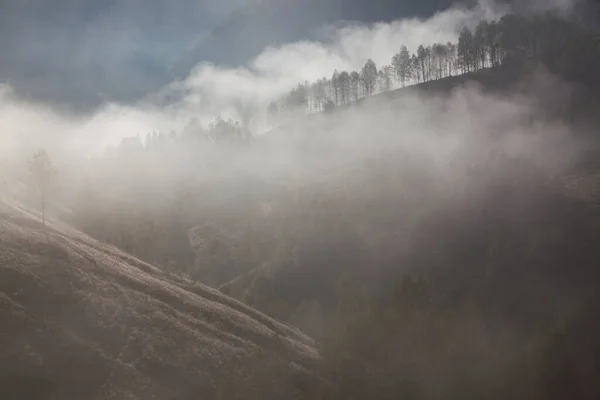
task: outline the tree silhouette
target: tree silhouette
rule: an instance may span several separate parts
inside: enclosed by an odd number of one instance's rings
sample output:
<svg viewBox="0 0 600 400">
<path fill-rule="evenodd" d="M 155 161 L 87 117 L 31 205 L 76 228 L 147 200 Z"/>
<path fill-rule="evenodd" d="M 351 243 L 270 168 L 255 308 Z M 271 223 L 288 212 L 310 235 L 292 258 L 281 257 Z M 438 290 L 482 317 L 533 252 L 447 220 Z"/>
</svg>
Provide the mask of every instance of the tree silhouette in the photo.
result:
<svg viewBox="0 0 600 400">
<path fill-rule="evenodd" d="M 411 69 L 413 72 L 414 81 L 419 84 L 422 80 L 422 78 L 420 66 L 420 61 L 416 54 L 412 54 L 411 59 Z"/>
<path fill-rule="evenodd" d="M 46 224 L 46 212 L 50 191 L 55 179 L 56 171 L 50 158 L 46 150 L 42 149 L 34 153 L 29 162 L 29 169 L 31 176 L 31 182 L 38 198 L 42 216 L 42 220 L 44 227 Z"/>
<path fill-rule="evenodd" d="M 382 67 L 380 71 L 379 72 L 379 76 L 381 80 L 381 85 L 382 91 L 388 91 L 392 89 L 393 83 L 393 69 L 391 66 L 387 65 L 383 67 Z"/>
<path fill-rule="evenodd" d="M 448 76 L 452 76 L 454 68 L 455 68 L 456 60 L 456 45 L 450 42 L 449 41 L 446 45 L 447 50 L 446 53 L 446 58 L 447 74 Z"/>
<path fill-rule="evenodd" d="M 350 86 L 351 78 L 349 72 L 344 71 L 339 74 L 338 79 L 338 84 L 340 95 L 340 100 L 341 104 L 345 104 L 349 101 L 350 93 Z"/>
<path fill-rule="evenodd" d="M 575 22 L 550 13 L 535 16 L 505 15 L 498 21 L 480 21 L 473 31 L 466 26 L 460 31 L 457 42 L 435 43 L 428 45 L 419 45 L 414 53 L 409 52 L 406 46 L 400 46 L 400 51 L 394 55 L 389 66 L 383 66 L 379 72 L 374 61 L 369 59 L 359 72 L 342 72 L 334 71 L 331 79 L 323 78 L 311 84 L 300 85 L 278 102 L 290 108 L 302 106 L 312 112 L 331 110 L 330 102 L 337 106 L 370 96 L 377 91 L 388 91 L 393 89 L 391 75 L 404 87 L 410 83 L 414 84 L 442 79 L 455 74 L 467 74 L 486 68 L 498 66 L 513 62 L 522 62 L 528 58 L 541 56 L 543 61 L 555 67 L 564 69 L 566 64 L 575 65 L 574 59 L 586 59 L 588 63 L 597 51 L 593 32 Z M 566 52 L 579 54 L 576 56 L 565 57 Z"/>
<path fill-rule="evenodd" d="M 489 23 L 486 21 L 481 21 L 477 26 L 475 30 L 473 41 L 474 54 L 474 58 L 476 63 L 477 69 L 485 68 L 488 56 L 489 50 L 489 43 L 488 39 L 489 33 Z"/>
<path fill-rule="evenodd" d="M 412 66 L 411 57 L 409 52 L 406 46 L 402 46 L 400 52 L 395 55 L 392 60 L 392 66 L 398 80 L 401 84 L 402 87 L 405 87 L 407 81 L 411 78 L 412 74 Z"/>
<path fill-rule="evenodd" d="M 468 73 L 474 71 L 474 61 L 473 52 L 474 39 L 473 34 L 470 29 L 465 27 L 460 33 L 458 43 L 457 54 L 462 68 L 464 73 Z"/>
<path fill-rule="evenodd" d="M 419 61 L 421 72 L 421 77 L 423 82 L 427 80 L 426 77 L 425 70 L 426 50 L 424 46 L 420 45 L 417 50 L 417 57 Z"/>
<path fill-rule="evenodd" d="M 340 75 L 336 68 L 333 74 L 331 79 L 331 83 L 333 95 L 333 101 L 337 107 L 340 103 Z"/>
<path fill-rule="evenodd" d="M 377 80 L 378 74 L 377 66 L 373 60 L 369 59 L 362 68 L 360 77 L 367 96 L 371 96 L 373 94 Z"/>
<path fill-rule="evenodd" d="M 359 85 L 361 81 L 360 75 L 355 71 L 354 71 L 350 74 L 351 82 L 351 93 L 354 99 L 354 101 L 357 101 L 359 97 Z"/>
</svg>

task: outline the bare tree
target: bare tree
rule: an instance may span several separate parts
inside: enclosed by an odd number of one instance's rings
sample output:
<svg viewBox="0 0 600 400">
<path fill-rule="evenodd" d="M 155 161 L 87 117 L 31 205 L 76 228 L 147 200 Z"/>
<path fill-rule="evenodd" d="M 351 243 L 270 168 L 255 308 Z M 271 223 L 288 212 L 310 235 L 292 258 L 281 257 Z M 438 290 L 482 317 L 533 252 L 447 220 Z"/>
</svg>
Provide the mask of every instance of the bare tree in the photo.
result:
<svg viewBox="0 0 600 400">
<path fill-rule="evenodd" d="M 474 71 L 474 66 L 475 60 L 473 48 L 474 46 L 474 37 L 472 32 L 466 27 L 460 32 L 458 43 L 457 51 L 457 55 L 464 73 L 468 73 Z"/>
<path fill-rule="evenodd" d="M 339 74 L 338 83 L 340 95 L 340 101 L 342 105 L 348 102 L 350 98 L 350 90 L 351 78 L 349 72 L 344 71 Z"/>
<path fill-rule="evenodd" d="M 411 59 L 411 70 L 413 73 L 414 82 L 416 83 L 420 83 L 422 75 L 421 76 L 420 61 L 416 54 L 412 54 Z"/>
<path fill-rule="evenodd" d="M 407 81 L 411 78 L 412 74 L 412 67 L 411 56 L 406 46 L 401 46 L 400 52 L 395 55 L 392 60 L 392 65 L 396 74 L 397 79 L 400 81 L 402 87 L 405 87 Z"/>
<path fill-rule="evenodd" d="M 361 81 L 360 74 L 356 71 L 352 71 L 350 75 L 351 91 L 352 96 L 355 102 L 359 99 L 359 85 Z"/>
<path fill-rule="evenodd" d="M 360 77 L 365 90 L 366 95 L 367 97 L 372 95 L 374 91 L 377 80 L 378 75 L 378 71 L 375 63 L 370 59 L 365 63 L 362 69 Z"/>
<path fill-rule="evenodd" d="M 473 53 L 475 64 L 477 69 L 482 69 L 486 67 L 486 62 L 488 58 L 489 50 L 488 35 L 489 37 L 489 23 L 486 21 L 481 21 L 477 26 L 474 33 L 473 42 Z"/>
<path fill-rule="evenodd" d="M 382 92 L 383 91 L 389 91 L 392 89 L 393 83 L 393 76 L 394 74 L 392 66 L 386 65 L 379 70 L 380 84 Z"/>
<path fill-rule="evenodd" d="M 31 176 L 31 182 L 36 195 L 38 198 L 42 216 L 43 225 L 45 226 L 46 222 L 46 213 L 50 191 L 54 182 L 56 174 L 56 171 L 50 158 L 46 150 L 42 149 L 34 153 L 29 162 L 29 169 Z"/>
<path fill-rule="evenodd" d="M 447 76 L 452 76 L 454 68 L 455 68 L 457 55 L 456 54 L 456 44 L 451 43 L 453 42 L 448 42 L 446 45 L 447 50 L 446 51 L 446 65 L 448 70 L 447 72 Z"/>
<path fill-rule="evenodd" d="M 336 69 L 333 74 L 331 80 L 333 102 L 337 107 L 340 103 L 340 74 Z"/>
<path fill-rule="evenodd" d="M 426 77 L 425 68 L 425 62 L 427 57 L 427 53 L 425 47 L 422 45 L 420 45 L 417 50 L 417 57 L 419 61 L 421 69 L 421 77 L 423 82 L 427 81 Z"/>
<path fill-rule="evenodd" d="M 441 43 L 436 43 L 432 45 L 431 56 L 433 60 L 433 69 L 435 73 L 435 79 L 441 79 L 444 77 L 446 56 L 447 49 L 445 45 Z"/>
</svg>

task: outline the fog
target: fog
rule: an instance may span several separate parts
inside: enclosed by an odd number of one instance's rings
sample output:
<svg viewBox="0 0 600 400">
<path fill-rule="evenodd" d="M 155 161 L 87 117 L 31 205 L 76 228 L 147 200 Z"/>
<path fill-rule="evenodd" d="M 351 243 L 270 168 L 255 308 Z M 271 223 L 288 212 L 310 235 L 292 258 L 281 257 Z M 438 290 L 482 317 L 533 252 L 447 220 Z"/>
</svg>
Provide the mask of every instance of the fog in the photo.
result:
<svg viewBox="0 0 600 400">
<path fill-rule="evenodd" d="M 217 116 L 248 119 L 253 132 L 259 134 L 271 128 L 265 118 L 264 111 L 268 102 L 279 97 L 298 83 L 330 76 L 333 70 L 358 70 L 369 57 L 380 66 L 387 64 L 403 43 L 413 52 L 419 44 L 455 41 L 459 30 L 464 26 L 472 27 L 482 19 L 495 19 L 509 11 L 510 7 L 498 5 L 491 1 L 482 1 L 473 7 L 456 6 L 425 19 L 414 18 L 370 25 L 360 25 L 353 23 L 340 27 L 323 27 L 325 39 L 321 42 L 299 42 L 266 49 L 247 65 L 236 68 L 224 68 L 208 63 L 201 63 L 194 68 L 187 78 L 170 84 L 134 104 L 108 103 L 92 115 L 73 116 L 54 111 L 51 103 L 46 106 L 35 105 L 19 99 L 8 85 L 3 85 L 0 94 L 0 126 L 2 147 L 6 149 L 21 145 L 32 147 L 41 146 L 89 155 L 100 152 L 108 145 L 118 144 L 123 137 L 145 135 L 153 131 L 164 132 L 179 131 L 195 117 L 205 125 Z M 568 9 L 576 2 L 560 1 L 552 3 L 531 1 L 526 8 L 522 2 L 519 7 L 530 9 Z"/>
<path fill-rule="evenodd" d="M 595 376 L 594 352 L 587 350 L 598 318 L 588 318 L 596 304 L 598 246 L 597 219 L 590 206 L 568 195 L 564 179 L 579 168 L 596 142 L 570 112 L 585 101 L 573 102 L 583 90 L 527 56 L 517 70 L 511 60 L 472 73 L 378 94 L 319 113 L 298 112 L 274 124 L 266 116 L 267 105 L 300 83 L 331 75 L 334 70 L 357 70 L 371 57 L 379 66 L 387 64 L 403 43 L 413 52 L 420 44 L 456 42 L 458 31 L 486 19 L 497 19 L 512 9 L 486 0 L 471 8 L 457 6 L 423 20 L 410 19 L 370 25 L 348 24 L 323 28 L 329 40 L 292 43 L 266 49 L 247 65 L 233 68 L 201 63 L 183 80 L 174 82 L 134 104 L 108 103 L 91 115 L 64 115 L 51 105 L 27 103 L 8 85 L 0 86 L 0 201 L 50 216 L 39 229 L 56 229 L 53 239 L 71 247 L 78 239 L 62 229 L 67 225 L 158 267 L 152 274 L 132 265 L 136 275 L 148 274 L 156 288 L 145 288 L 141 279 L 132 286 L 124 285 L 111 270 L 122 267 L 109 246 L 97 246 L 102 263 L 83 250 L 77 261 L 103 273 L 99 285 L 116 286 L 126 299 L 129 290 L 140 291 L 140 298 L 152 297 L 163 283 L 199 302 L 213 302 L 195 291 L 200 281 L 278 320 L 294 325 L 318 341 L 314 347 L 322 354 L 314 371 L 342 398 L 364 398 L 417 393 L 413 398 L 438 398 L 461 392 L 476 399 L 495 392 L 499 397 L 548 398 L 557 377 L 567 376 L 565 385 Z M 176 325 L 189 311 L 185 298 L 164 296 L 155 309 L 139 307 L 140 314 L 157 313 Z M 28 162 L 39 147 L 47 150 L 56 173 L 32 179 Z M 568 10 L 575 2 L 556 1 L 551 4 L 532 0 L 523 8 L 529 12 L 551 9 Z M 41 255 L 80 274 L 68 253 L 47 251 Z M 168 326 L 144 326 L 145 332 L 175 343 Z M 197 314 L 212 328 L 226 329 L 219 319 L 203 311 Z M 155 373 L 167 372 L 166 385 L 182 386 L 173 367 Z M 247 121 L 247 125 L 219 120 L 211 126 L 215 116 Z"/>
<path fill-rule="evenodd" d="M 479 156 L 491 151 L 526 157 L 549 172 L 564 169 L 576 156 L 577 150 L 584 146 L 565 134 L 574 129 L 551 120 L 552 110 L 570 91 L 570 86 L 543 70 L 530 75 L 527 90 L 511 90 L 501 95 L 489 93 L 474 85 L 459 86 L 450 93 L 429 95 L 409 90 L 389 101 L 384 95 L 328 114 L 315 114 L 289 121 L 278 127 L 271 125 L 264 115 L 267 104 L 283 95 L 298 83 L 330 75 L 333 70 L 357 70 L 370 58 L 380 65 L 387 63 L 403 43 L 413 52 L 419 44 L 456 41 L 457 32 L 465 26 L 473 28 L 481 19 L 497 19 L 512 9 L 489 1 L 482 1 L 473 7 L 456 6 L 425 19 L 408 19 L 370 25 L 354 24 L 323 28 L 329 40 L 320 42 L 299 42 L 266 49 L 246 66 L 229 69 L 201 62 L 183 81 L 174 82 L 135 104 L 109 103 L 92 115 L 68 116 L 54 110 L 52 105 L 32 104 L 19 98 L 8 84 L 0 86 L 0 152 L 4 159 L 4 173 L 23 176 L 24 163 L 36 148 L 46 148 L 58 167 L 63 185 L 71 189 L 61 193 L 62 201 L 83 182 L 107 182 L 102 187 L 107 193 L 142 183 L 148 184 L 157 195 L 186 180 L 211 180 L 222 174 L 233 177 L 237 174 L 254 175 L 260 179 L 311 180 L 393 148 L 418 154 L 441 171 L 450 173 L 448 163 L 467 154 Z M 114 149 L 125 138 L 138 138 L 143 143 L 147 135 L 156 132 L 181 136 L 202 128 L 189 122 L 206 126 L 217 116 L 249 121 L 248 127 L 257 140 L 245 148 L 211 142 L 195 143 L 192 148 L 186 141 L 167 141 L 163 149 L 146 152 L 141 161 Z M 571 8 L 575 2 L 529 3 L 528 10 Z"/>
<path fill-rule="evenodd" d="M 567 126 L 553 115 L 555 105 L 568 96 L 571 87 L 546 71 L 540 69 L 529 76 L 526 90 L 513 89 L 501 94 L 489 93 L 475 83 L 457 87 L 448 93 L 436 94 L 407 89 L 403 95 L 391 99 L 382 95 L 332 113 L 315 114 L 289 121 L 247 143 L 230 143 L 226 141 L 203 139 L 205 129 L 196 124 L 179 130 L 174 126 L 175 138 L 165 134 L 158 143 L 147 142 L 143 151 L 144 132 L 151 132 L 156 124 L 165 123 L 165 114 L 146 112 L 134 108 L 110 107 L 89 121 L 65 121 L 47 109 L 23 107 L 13 104 L 4 108 L 1 120 L 2 130 L 18 132 L 19 138 L 4 135 L 2 145 L 7 151 L 3 160 L 14 163 L 11 170 L 23 182 L 27 172 L 25 162 L 39 144 L 47 148 L 58 171 L 59 186 L 54 201 L 62 207 L 76 203 L 78 195 L 85 185 L 91 185 L 105 196 L 116 198 L 123 195 L 123 201 L 144 201 L 139 206 L 158 204 L 192 187 L 202 188 L 215 182 L 222 182 L 223 186 L 199 197 L 199 204 L 206 198 L 225 199 L 235 198 L 231 207 L 246 203 L 267 202 L 285 191 L 330 178 L 343 184 L 351 184 L 353 169 L 362 168 L 368 160 L 392 156 L 402 166 L 402 154 L 420 160 L 419 168 L 434 172 L 438 179 L 460 186 L 467 177 L 461 175 L 467 165 L 485 165 L 493 153 L 527 160 L 550 176 L 564 176 L 586 143 L 576 140 L 575 127 Z M 245 194 L 255 185 L 281 185 L 286 188 L 262 193 L 258 198 Z M 118 144 L 126 133 L 138 132 L 127 145 L 102 147 L 111 143 Z M 80 148 L 103 149 L 81 158 Z M 225 200 L 221 208 L 226 211 L 229 203 Z"/>
<path fill-rule="evenodd" d="M 41 106 L 18 100 L 19 96 L 11 95 L 12 87 L 3 85 L 0 107 L 0 119 L 3 147 L 18 142 L 33 146 L 43 145 L 88 154 L 100 152 L 107 145 L 116 144 L 124 137 L 142 135 L 155 131 L 168 132 L 181 129 L 194 117 L 205 123 L 220 115 L 239 119 L 242 113 L 251 115 L 253 132 L 261 133 L 269 128 L 263 116 L 266 104 L 301 82 L 314 80 L 324 76 L 330 76 L 334 69 L 359 69 L 369 57 L 379 64 L 387 63 L 402 43 L 415 50 L 418 45 L 455 40 L 457 32 L 463 25 L 472 26 L 482 18 L 496 18 L 507 10 L 486 3 L 472 8 L 456 7 L 440 12 L 428 19 L 409 19 L 386 23 L 324 28 L 326 40 L 322 42 L 299 42 L 266 49 L 247 65 L 236 68 L 222 68 L 217 65 L 202 63 L 196 66 L 185 80 L 172 83 L 134 104 L 108 103 L 94 114 L 75 117 L 54 111 L 51 104 Z"/>
<path fill-rule="evenodd" d="M 84 182 L 94 182 L 106 194 L 118 195 L 129 188 L 145 186 L 145 201 L 151 202 L 154 195 L 162 199 L 164 195 L 201 182 L 237 177 L 241 187 L 227 186 L 219 195 L 241 199 L 253 179 L 295 186 L 344 169 L 393 149 L 420 156 L 424 168 L 435 168 L 441 175 L 452 175 L 455 160 L 460 158 L 463 166 L 469 163 L 465 157 L 475 157 L 481 163 L 490 151 L 526 158 L 550 174 L 559 174 L 574 160 L 583 144 L 575 142 L 570 128 L 549 117 L 572 88 L 545 70 L 536 71 L 524 80 L 528 85 L 494 94 L 486 91 L 474 84 L 458 86 L 449 93 L 427 94 L 408 89 L 401 96 L 381 96 L 329 113 L 298 117 L 278 127 L 270 125 L 265 117 L 266 104 L 282 95 L 299 82 L 314 80 L 333 71 L 357 69 L 370 57 L 380 65 L 388 62 L 402 43 L 414 51 L 419 44 L 456 41 L 457 32 L 464 26 L 474 27 L 480 20 L 497 18 L 511 9 L 485 1 L 471 8 L 456 6 L 423 20 L 411 19 L 365 26 L 353 25 L 329 29 L 327 42 L 300 42 L 266 49 L 247 66 L 231 69 L 208 64 L 199 64 L 185 80 L 173 83 L 136 104 L 107 104 L 94 115 L 66 116 L 55 111 L 51 105 L 35 105 L 21 100 L 7 84 L 0 87 L 0 151 L 4 159 L 4 174 L 23 177 L 27 158 L 40 146 L 48 150 L 59 171 L 61 209 L 68 208 Z M 248 120 L 256 141 L 244 147 L 213 141 L 166 140 L 162 148 L 139 154 L 116 149 L 124 138 L 139 138 L 139 144 L 151 133 L 181 136 L 198 134 L 217 116 Z M 267 194 L 260 201 L 270 201 Z"/>
</svg>

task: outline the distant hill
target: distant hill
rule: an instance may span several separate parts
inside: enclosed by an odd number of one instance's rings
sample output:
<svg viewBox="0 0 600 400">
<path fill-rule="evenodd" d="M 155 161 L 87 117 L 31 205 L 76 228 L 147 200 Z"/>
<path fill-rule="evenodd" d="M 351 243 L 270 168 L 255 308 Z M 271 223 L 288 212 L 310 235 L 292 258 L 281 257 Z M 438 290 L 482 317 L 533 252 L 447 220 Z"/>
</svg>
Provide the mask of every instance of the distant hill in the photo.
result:
<svg viewBox="0 0 600 400">
<path fill-rule="evenodd" d="M 297 393 L 300 397 L 314 378 L 311 372 L 319 358 L 312 340 L 295 329 L 280 323 L 212 289 L 165 273 L 112 247 L 96 241 L 66 226 L 54 222 L 44 229 L 36 218 L 18 207 L 0 204 L 0 399 L 127 399 L 258 398 L 274 398 L 283 394 Z"/>
</svg>

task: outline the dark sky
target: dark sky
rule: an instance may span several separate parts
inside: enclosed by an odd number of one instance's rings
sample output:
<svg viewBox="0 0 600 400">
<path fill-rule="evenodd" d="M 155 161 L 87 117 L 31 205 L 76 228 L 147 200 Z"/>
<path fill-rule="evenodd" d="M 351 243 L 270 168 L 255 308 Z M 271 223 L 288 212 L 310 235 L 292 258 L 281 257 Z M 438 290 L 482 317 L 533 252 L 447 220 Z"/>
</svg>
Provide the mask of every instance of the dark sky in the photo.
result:
<svg viewBox="0 0 600 400">
<path fill-rule="evenodd" d="M 314 39 L 319 27 L 340 20 L 354 20 L 366 22 L 385 21 L 414 16 L 426 17 L 449 7 L 455 0 L 146 0 L 0 0 L 0 81 L 13 87 L 18 97 L 47 104 L 64 111 L 79 113 L 92 110 L 106 101 L 132 102 L 174 80 L 186 76 L 192 67 L 202 60 L 231 66 L 245 64 L 267 46 L 286 43 L 302 39 Z M 464 3 L 475 0 L 457 0 Z"/>
<path fill-rule="evenodd" d="M 312 38 L 316 29 L 328 23 L 344 20 L 368 22 L 387 21 L 414 16 L 427 17 L 456 3 L 464 3 L 469 0 L 306 0 L 264 0 L 261 7 L 250 6 L 233 13 L 214 30 L 212 39 L 203 41 L 196 46 L 194 58 L 205 57 L 229 63 L 241 63 L 259 52 L 268 44 L 281 44 L 304 38 Z"/>
<path fill-rule="evenodd" d="M 315 30 L 326 23 L 341 20 L 375 21 L 396 19 L 408 16 L 427 16 L 450 5 L 452 0 L 173 0 L 0 0 L 0 83 L 10 84 L 20 98 L 48 104 L 63 110 L 77 113 L 90 110 L 107 101 L 131 102 L 173 80 L 185 76 L 194 65 L 204 60 L 227 65 L 244 64 L 267 46 L 314 37 Z"/>
</svg>

